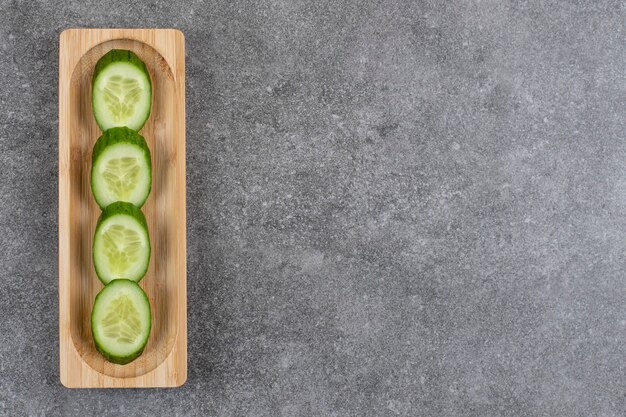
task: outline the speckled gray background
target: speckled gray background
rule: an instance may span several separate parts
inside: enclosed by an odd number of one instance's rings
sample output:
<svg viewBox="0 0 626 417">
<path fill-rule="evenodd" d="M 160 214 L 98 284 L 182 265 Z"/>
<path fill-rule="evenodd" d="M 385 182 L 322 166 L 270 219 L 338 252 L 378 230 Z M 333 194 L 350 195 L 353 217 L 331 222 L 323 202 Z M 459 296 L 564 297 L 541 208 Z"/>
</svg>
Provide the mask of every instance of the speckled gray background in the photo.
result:
<svg viewBox="0 0 626 417">
<path fill-rule="evenodd" d="M 0 414 L 8 416 L 189 416 L 198 415 L 239 416 L 621 416 L 626 412 L 626 9 L 624 1 L 344 1 L 174 2 L 160 0 L 148 3 L 121 1 L 52 2 L 0 1 L 0 312 Z M 59 382 L 57 271 L 57 108 L 58 34 L 67 27 L 175 27 L 185 32 L 187 53 L 187 130 L 189 379 L 182 388 L 169 390 L 67 390 Z"/>
</svg>

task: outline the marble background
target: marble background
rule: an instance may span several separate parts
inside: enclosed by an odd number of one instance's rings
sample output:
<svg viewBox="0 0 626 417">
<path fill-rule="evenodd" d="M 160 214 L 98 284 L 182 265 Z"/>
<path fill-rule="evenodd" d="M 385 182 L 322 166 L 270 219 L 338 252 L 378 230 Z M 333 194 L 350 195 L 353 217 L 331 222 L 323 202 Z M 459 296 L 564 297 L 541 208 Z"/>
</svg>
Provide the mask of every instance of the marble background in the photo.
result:
<svg viewBox="0 0 626 417">
<path fill-rule="evenodd" d="M 623 416 L 626 412 L 626 4 L 622 1 L 476 1 L 162 1 L 0 1 L 0 354 L 0 416 L 91 416 Z M 175 27 L 185 32 L 187 56 L 187 162 L 189 379 L 179 390 L 68 390 L 60 385 L 58 341 L 57 103 L 58 37 L 68 27 Z"/>
</svg>

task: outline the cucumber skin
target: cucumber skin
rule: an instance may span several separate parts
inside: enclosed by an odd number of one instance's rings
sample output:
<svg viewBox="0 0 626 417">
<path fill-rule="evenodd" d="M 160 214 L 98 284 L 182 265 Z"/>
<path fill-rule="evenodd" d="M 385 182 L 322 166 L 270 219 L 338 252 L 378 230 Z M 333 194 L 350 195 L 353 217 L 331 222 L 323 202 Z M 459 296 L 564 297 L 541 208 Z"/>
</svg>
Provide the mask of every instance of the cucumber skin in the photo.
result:
<svg viewBox="0 0 626 417">
<path fill-rule="evenodd" d="M 150 186 L 146 198 L 137 206 L 140 207 L 144 204 L 151 192 L 152 186 L 152 176 L 151 153 L 146 141 L 140 134 L 127 127 L 114 127 L 106 131 L 99 137 L 94 146 L 92 153 L 91 176 L 91 191 L 98 204 L 103 211 L 105 207 L 97 201 L 93 178 L 97 174 L 94 170 L 95 163 L 104 150 L 109 146 L 120 143 L 135 145 L 141 148 L 144 152 L 150 173 Z"/>
<path fill-rule="evenodd" d="M 150 315 L 147 335 L 140 350 L 132 354 L 125 356 L 119 356 L 108 353 L 103 346 L 99 344 L 95 337 L 94 320 L 94 316 L 95 308 L 92 309 L 91 320 L 92 336 L 95 346 L 99 353 L 103 355 L 107 361 L 121 365 L 127 364 L 133 361 L 142 354 L 149 337 L 151 331 L 152 319 L 150 302 L 144 290 L 139 287 L 147 303 L 150 310 Z M 131 280 L 123 279 L 118 279 L 112 281 L 101 290 L 97 295 L 94 302 L 94 308 L 101 293 L 109 286 L 121 283 L 125 281 L 137 285 L 137 283 Z"/>
<path fill-rule="evenodd" d="M 92 109 L 96 122 L 102 131 L 105 131 L 98 121 L 98 119 L 95 114 L 95 109 L 94 96 L 93 92 L 97 78 L 104 69 L 110 64 L 117 62 L 125 62 L 136 67 L 141 71 L 145 73 L 148 80 L 149 93 L 152 97 L 152 85 L 149 73 L 143 61 L 134 53 L 128 50 L 112 49 L 97 61 L 92 78 Z M 145 125 L 151 113 L 152 99 L 150 102 L 145 122 L 137 129 L 137 133 Z"/>
<path fill-rule="evenodd" d="M 145 229 L 148 236 L 147 242 L 148 260 L 151 256 L 151 251 L 150 236 L 146 220 L 144 215 L 140 209 L 130 203 L 118 201 L 118 202 L 113 203 L 106 207 L 101 214 L 97 222 L 94 236 L 97 234 L 102 223 L 112 216 L 120 214 L 128 215 L 136 219 Z M 100 274 L 96 266 L 97 264 L 95 258 L 95 236 L 92 245 L 92 255 L 94 267 L 99 280 L 106 286 L 107 284 L 100 278 Z M 149 260 L 148 262 L 145 269 L 142 273 L 142 277 L 137 283 L 141 281 L 145 275 L 149 267 Z M 109 284 L 119 279 L 110 280 Z M 136 281 L 128 280 L 134 282 Z"/>
</svg>

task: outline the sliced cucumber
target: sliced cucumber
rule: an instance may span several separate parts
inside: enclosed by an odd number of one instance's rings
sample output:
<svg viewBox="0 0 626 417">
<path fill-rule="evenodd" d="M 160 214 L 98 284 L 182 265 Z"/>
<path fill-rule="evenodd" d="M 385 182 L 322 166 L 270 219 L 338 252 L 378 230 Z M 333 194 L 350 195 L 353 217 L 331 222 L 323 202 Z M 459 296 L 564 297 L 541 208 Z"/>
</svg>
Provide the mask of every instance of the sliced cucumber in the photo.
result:
<svg viewBox="0 0 626 417">
<path fill-rule="evenodd" d="M 91 316 L 91 323 L 92 333 L 96 348 L 108 361 L 118 364 L 126 364 L 137 358 L 142 352 L 147 342 L 151 328 L 151 312 L 149 300 L 144 291 L 133 281 L 125 279 L 119 279 L 111 282 L 102 289 L 96 297 Z"/>
<path fill-rule="evenodd" d="M 136 131 L 141 129 L 150 115 L 152 96 L 152 88 L 149 73 L 144 63 L 131 51 L 113 49 L 103 56 L 96 64 L 92 81 L 92 106 L 94 117 L 101 130 L 105 131 L 112 127 L 126 126 Z"/>
<path fill-rule="evenodd" d="M 103 208 L 116 201 L 128 201 L 138 207 L 142 206 L 151 191 L 152 179 L 150 151 L 145 140 L 141 135 L 126 127 L 118 127 L 107 130 L 97 141 L 94 147 L 92 155 L 91 186 L 94 197 L 99 206 Z"/>
<path fill-rule="evenodd" d="M 147 224 L 143 213 L 132 204 L 124 202 L 116 202 L 105 208 L 97 222 L 93 244 L 93 261 L 97 275 L 104 285 L 116 279 L 128 279 L 138 282 L 142 279 L 148 268 L 151 250 Z"/>
</svg>

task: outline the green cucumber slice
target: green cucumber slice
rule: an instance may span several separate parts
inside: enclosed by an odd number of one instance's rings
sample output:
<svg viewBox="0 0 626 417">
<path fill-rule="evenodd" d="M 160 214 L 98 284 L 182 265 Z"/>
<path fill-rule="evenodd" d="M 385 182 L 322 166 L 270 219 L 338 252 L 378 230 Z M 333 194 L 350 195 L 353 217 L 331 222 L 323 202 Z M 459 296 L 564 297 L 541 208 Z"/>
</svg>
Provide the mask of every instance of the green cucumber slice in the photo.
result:
<svg viewBox="0 0 626 417">
<path fill-rule="evenodd" d="M 143 213 L 132 204 L 124 202 L 116 202 L 105 208 L 97 222 L 93 244 L 93 260 L 96 273 L 103 285 L 117 279 L 128 279 L 138 282 L 142 279 L 148 268 L 151 250 L 147 224 Z"/>
<path fill-rule="evenodd" d="M 143 351 L 148 339 L 151 328 L 151 311 L 148 297 L 135 281 L 120 279 L 107 284 L 96 296 L 91 316 L 91 325 L 93 338 L 96 348 L 108 361 L 118 364 L 127 364 L 136 359 Z"/>
<path fill-rule="evenodd" d="M 152 184 L 151 157 L 150 151 L 145 140 L 141 135 L 126 127 L 109 128 L 97 141 L 92 153 L 91 188 L 95 199 L 100 207 L 104 208 L 116 201 L 128 201 L 138 207 L 142 206 L 150 193 Z"/>
<path fill-rule="evenodd" d="M 141 129 L 150 115 L 152 96 L 152 88 L 149 73 L 144 63 L 131 51 L 113 49 L 103 56 L 96 64 L 92 81 L 92 108 L 95 119 L 101 130 L 105 131 L 113 127 L 126 126 L 136 131 Z"/>
</svg>

